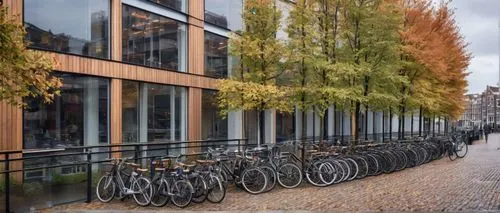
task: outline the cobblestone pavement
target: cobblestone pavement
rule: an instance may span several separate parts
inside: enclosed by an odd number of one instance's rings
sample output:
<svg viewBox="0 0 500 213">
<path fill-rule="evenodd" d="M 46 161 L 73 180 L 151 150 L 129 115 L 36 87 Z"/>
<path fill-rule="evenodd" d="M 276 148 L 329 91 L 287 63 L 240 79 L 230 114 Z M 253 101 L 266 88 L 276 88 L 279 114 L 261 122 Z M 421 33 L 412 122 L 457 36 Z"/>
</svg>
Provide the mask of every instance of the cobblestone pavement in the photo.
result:
<svg viewBox="0 0 500 213">
<path fill-rule="evenodd" d="M 500 212 L 500 134 L 490 135 L 489 143 L 476 142 L 473 146 L 469 146 L 469 152 L 466 158 L 453 161 L 446 158 L 417 167 L 390 174 L 382 175 L 343 183 L 323 188 L 315 187 L 305 183 L 298 188 L 289 190 L 278 188 L 271 192 L 258 195 L 252 195 L 235 188 L 230 190 L 222 203 L 218 204 L 205 203 L 201 204 L 192 204 L 182 211 L 260 211 L 281 210 L 336 211 L 426 211 L 467 211 L 483 211 Z M 81 203 L 75 203 L 46 210 L 45 211 L 67 212 L 65 211 L 81 212 L 74 209 L 87 211 L 100 210 L 95 212 L 110 212 L 126 210 L 156 211 L 160 209 L 152 207 L 137 207 L 132 200 L 122 202 L 114 201 L 105 204 L 98 201 L 89 204 Z M 179 211 L 180 209 L 168 206 L 161 209 L 163 211 Z"/>
</svg>

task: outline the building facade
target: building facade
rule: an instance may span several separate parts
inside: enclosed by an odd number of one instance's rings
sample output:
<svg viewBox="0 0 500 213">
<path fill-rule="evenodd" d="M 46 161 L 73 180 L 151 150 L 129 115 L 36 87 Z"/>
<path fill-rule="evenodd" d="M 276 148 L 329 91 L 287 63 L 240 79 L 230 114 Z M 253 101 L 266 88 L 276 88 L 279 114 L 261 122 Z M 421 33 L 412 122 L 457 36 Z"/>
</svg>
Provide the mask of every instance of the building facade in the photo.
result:
<svg viewBox="0 0 500 213">
<path fill-rule="evenodd" d="M 1 131 L 0 150 L 43 149 L 103 144 L 148 143 L 171 141 L 191 141 L 195 140 L 248 138 L 251 143 L 257 141 L 257 112 L 232 112 L 225 118 L 221 117 L 215 104 L 216 80 L 230 75 L 235 62 L 228 54 L 228 41 L 229 35 L 242 29 L 242 1 L 208 0 L 61 0 L 4 0 L 4 5 L 26 25 L 27 37 L 31 49 L 45 52 L 55 57 L 59 63 L 53 74 L 62 79 L 61 95 L 55 98 L 54 103 L 46 104 L 36 99 L 27 99 L 28 108 L 23 110 L 2 103 L 0 107 Z M 306 112 L 306 123 L 302 124 L 302 113 L 282 113 L 267 109 L 261 121 L 261 142 L 272 143 L 304 137 L 319 136 L 321 124 L 325 127 L 324 137 L 349 136 L 352 132 L 350 128 L 350 114 L 331 106 L 323 121 L 312 112 Z M 361 117 L 364 121 L 358 131 L 371 135 L 398 131 L 398 120 L 395 114 L 369 111 Z M 277 35 L 281 40 L 287 38 L 284 28 L 288 14 L 294 3 L 287 1 L 276 1 L 283 14 L 282 26 Z M 405 118 L 405 132 L 416 132 L 419 128 L 418 113 Z M 302 127 L 306 127 L 305 135 L 300 131 Z"/>
<path fill-rule="evenodd" d="M 499 87 L 493 86 L 487 86 L 485 90 L 479 94 L 472 94 L 466 95 L 465 112 L 462 114 L 457 123 L 457 126 L 463 128 L 482 128 L 486 124 L 487 124 L 493 127 L 497 126 L 498 122 L 500 122 L 500 96 Z"/>
</svg>

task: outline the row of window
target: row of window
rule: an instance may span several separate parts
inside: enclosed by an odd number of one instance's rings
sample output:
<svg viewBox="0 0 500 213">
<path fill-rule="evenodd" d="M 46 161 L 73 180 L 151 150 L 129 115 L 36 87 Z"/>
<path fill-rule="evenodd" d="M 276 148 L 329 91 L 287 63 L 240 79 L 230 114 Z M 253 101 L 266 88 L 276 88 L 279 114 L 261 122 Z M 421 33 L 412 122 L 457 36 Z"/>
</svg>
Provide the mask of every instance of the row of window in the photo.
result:
<svg viewBox="0 0 500 213">
<path fill-rule="evenodd" d="M 45 103 L 40 99 L 27 99 L 27 107 L 24 111 L 23 121 L 24 149 L 60 148 L 76 146 L 105 144 L 109 143 L 109 110 L 110 106 L 109 99 L 109 79 L 64 73 L 55 74 L 62 79 L 61 95 L 56 97 L 52 103 Z M 187 89 L 182 87 L 131 81 L 122 81 L 122 139 L 123 143 L 186 141 L 187 131 Z M 215 91 L 203 90 L 202 101 L 202 139 L 227 139 L 227 121 L 219 116 L 217 107 L 214 103 L 215 99 Z"/>
<path fill-rule="evenodd" d="M 48 50 L 106 59 L 110 59 L 110 0 L 83 0 L 79 1 L 67 0 L 24 0 L 24 21 L 27 32 L 27 40 L 33 48 Z M 187 64 L 187 28 L 186 24 L 178 20 L 147 11 L 134 6 L 122 4 L 122 61 L 135 64 L 157 68 L 186 72 Z M 227 76 L 229 68 L 227 38 L 213 33 L 205 32 L 205 75 L 218 78 Z M 205 11 L 206 22 L 230 30 L 241 30 L 241 1 L 205 0 Z M 181 12 L 186 12 L 186 0 L 135 0 L 142 4 L 149 4 L 153 2 Z"/>
</svg>

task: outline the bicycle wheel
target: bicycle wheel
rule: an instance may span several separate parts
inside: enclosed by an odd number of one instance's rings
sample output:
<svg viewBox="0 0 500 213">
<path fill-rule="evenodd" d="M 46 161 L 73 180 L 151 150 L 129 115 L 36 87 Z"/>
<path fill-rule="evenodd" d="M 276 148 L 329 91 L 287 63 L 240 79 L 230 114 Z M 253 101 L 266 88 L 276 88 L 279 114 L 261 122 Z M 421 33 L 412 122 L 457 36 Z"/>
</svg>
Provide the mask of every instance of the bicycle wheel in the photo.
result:
<svg viewBox="0 0 500 213">
<path fill-rule="evenodd" d="M 178 207 L 183 208 L 187 206 L 191 203 L 194 191 L 194 190 L 190 182 L 183 180 L 177 180 L 172 187 L 172 192 L 171 190 L 172 198 L 171 198 L 174 205 Z"/>
<path fill-rule="evenodd" d="M 324 186 L 333 184 L 337 177 L 337 172 L 331 162 L 324 162 L 326 163 L 322 163 L 319 168 L 319 174 L 320 180 L 326 185 Z"/>
<path fill-rule="evenodd" d="M 348 180 L 352 180 L 358 176 L 359 171 L 359 167 L 357 163 L 353 158 L 350 157 L 345 159 L 351 169 L 351 175 L 346 179 Z"/>
<path fill-rule="evenodd" d="M 152 184 L 154 191 L 153 195 L 151 199 L 151 203 L 153 206 L 160 207 L 164 206 L 168 203 L 170 199 L 170 195 L 169 194 L 170 188 L 168 183 L 165 179 L 161 179 L 161 180 L 154 181 Z"/>
<path fill-rule="evenodd" d="M 150 204 L 152 196 L 153 196 L 153 188 L 149 179 L 146 178 L 141 176 L 136 179 L 132 184 L 132 190 L 138 193 L 134 193 L 133 196 L 134 199 L 139 206 L 146 206 Z"/>
<path fill-rule="evenodd" d="M 456 155 L 455 149 L 454 149 L 452 144 L 450 144 L 448 148 L 448 156 L 451 161 L 454 161 L 457 157 L 457 153 Z"/>
<path fill-rule="evenodd" d="M 259 167 L 262 171 L 266 173 L 268 182 L 267 183 L 266 187 L 265 192 L 271 191 L 276 185 L 277 178 L 276 177 L 276 172 L 274 168 L 268 165 L 261 165 L 263 166 L 259 166 Z"/>
<path fill-rule="evenodd" d="M 309 164 L 305 171 L 306 180 L 310 183 L 315 186 L 327 186 L 327 184 L 326 184 L 321 180 L 319 167 L 324 163 L 318 162 L 313 162 L 310 166 Z"/>
<path fill-rule="evenodd" d="M 458 144 L 455 147 L 455 152 L 458 158 L 462 158 L 465 157 L 468 152 L 468 145 L 462 140 L 456 143 Z"/>
<path fill-rule="evenodd" d="M 209 186 L 210 186 L 208 195 L 207 196 L 207 200 L 213 203 L 219 203 L 223 200 L 224 200 L 226 193 L 226 188 L 220 179 L 216 176 L 212 176 L 210 177 Z"/>
<path fill-rule="evenodd" d="M 296 165 L 292 163 L 286 163 L 278 167 L 277 174 L 277 180 L 280 185 L 285 188 L 294 188 L 298 186 L 299 186 L 302 181 L 302 173 L 300 168 Z"/>
<path fill-rule="evenodd" d="M 192 202 L 199 203 L 203 202 L 206 198 L 208 194 L 207 185 L 207 184 L 203 177 L 199 175 L 193 175 L 190 179 L 190 181 L 194 191 L 192 199 Z"/>
<path fill-rule="evenodd" d="M 257 194 L 262 192 L 266 189 L 268 181 L 267 179 L 267 175 L 261 170 L 257 168 L 251 168 L 244 171 L 243 170 L 242 178 L 241 182 L 244 189 L 248 192 L 252 194 Z"/>
<path fill-rule="evenodd" d="M 98 199 L 102 202 L 109 202 L 114 198 L 116 186 L 112 176 L 113 175 L 107 174 L 100 178 L 96 187 L 96 192 Z"/>
</svg>

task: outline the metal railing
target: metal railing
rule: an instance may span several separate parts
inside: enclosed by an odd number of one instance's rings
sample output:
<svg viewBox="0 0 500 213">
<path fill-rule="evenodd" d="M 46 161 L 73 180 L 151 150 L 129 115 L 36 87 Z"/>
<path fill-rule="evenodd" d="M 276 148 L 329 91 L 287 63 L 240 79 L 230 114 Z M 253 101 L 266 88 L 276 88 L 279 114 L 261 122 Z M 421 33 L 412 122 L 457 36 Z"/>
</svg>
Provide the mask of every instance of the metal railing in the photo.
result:
<svg viewBox="0 0 500 213">
<path fill-rule="evenodd" d="M 80 166 L 86 167 L 86 194 L 84 199 L 78 199 L 87 202 L 91 202 L 93 198 L 93 166 L 110 161 L 113 155 L 133 155 L 126 157 L 131 157 L 137 164 L 141 160 L 150 160 L 149 165 L 152 168 L 152 160 L 164 156 L 171 155 L 174 151 L 183 156 L 199 156 L 203 148 L 224 146 L 229 148 L 232 147 L 240 151 L 248 147 L 257 146 L 254 144 L 248 144 L 246 139 L 231 139 L 227 140 L 205 140 L 174 142 L 133 143 L 127 144 L 115 144 L 88 146 L 70 147 L 51 149 L 27 150 L 18 150 L 0 151 L 0 159 L 3 158 L 0 162 L 0 166 L 3 165 L 0 169 L 0 177 L 4 177 L 3 181 L 4 185 L 5 212 L 12 213 L 11 200 L 11 174 L 20 172 L 23 173 L 31 171 L 37 171 L 58 168 Z M 31 168 L 23 166 L 23 162 L 32 160 L 47 159 L 63 158 L 66 157 L 80 157 L 80 160 L 67 163 L 60 163 L 53 165 L 36 166 Z M 15 168 L 11 168 L 11 164 L 18 162 L 22 165 Z M 154 175 L 154 169 L 151 169 L 151 175 Z M 106 154 L 105 158 L 101 157 Z"/>
</svg>

